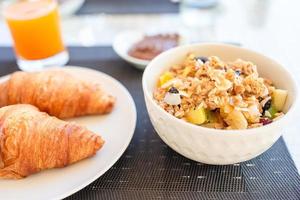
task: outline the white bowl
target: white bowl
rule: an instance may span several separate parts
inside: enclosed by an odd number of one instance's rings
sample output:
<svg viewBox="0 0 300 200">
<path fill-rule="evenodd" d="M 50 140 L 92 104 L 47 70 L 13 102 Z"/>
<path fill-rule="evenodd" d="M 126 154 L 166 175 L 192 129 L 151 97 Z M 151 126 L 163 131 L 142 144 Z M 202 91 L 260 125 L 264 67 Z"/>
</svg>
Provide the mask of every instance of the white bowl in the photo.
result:
<svg viewBox="0 0 300 200">
<path fill-rule="evenodd" d="M 149 60 L 139 59 L 128 55 L 128 50 L 136 43 L 143 39 L 145 35 L 150 35 L 162 33 L 166 33 L 175 32 L 173 31 L 167 32 L 165 31 L 157 33 L 153 32 L 146 33 L 141 31 L 135 30 L 126 30 L 128 31 L 123 31 L 116 36 L 113 42 L 113 48 L 116 53 L 123 59 L 137 68 L 140 69 L 144 70 L 145 68 L 150 62 Z M 180 35 L 180 39 L 179 44 L 180 45 L 188 43 L 188 40 L 182 35 L 184 34 L 178 34 Z"/>
<path fill-rule="evenodd" d="M 296 83 L 291 74 L 281 65 L 268 57 L 247 49 L 230 45 L 218 44 L 195 44 L 178 47 L 162 53 L 149 63 L 144 72 L 143 77 L 143 88 L 147 109 L 152 123 L 155 129 L 164 142 L 177 152 L 186 157 L 199 162 L 218 165 L 238 163 L 251 159 L 259 155 L 268 149 L 275 143 L 287 126 L 292 126 L 295 121 L 293 118 L 298 95 Z M 244 130 L 219 130 L 197 126 L 176 118 L 159 107 L 153 99 L 153 92 L 160 74 L 168 69 L 175 64 L 181 63 L 186 57 L 188 53 L 194 53 L 200 56 L 210 56 L 215 55 L 226 61 L 233 61 L 238 58 L 245 60 L 251 61 L 257 65 L 260 76 L 271 79 L 274 83 L 276 87 L 288 90 L 288 96 L 284 110 L 286 114 L 280 119 L 266 126 Z"/>
</svg>

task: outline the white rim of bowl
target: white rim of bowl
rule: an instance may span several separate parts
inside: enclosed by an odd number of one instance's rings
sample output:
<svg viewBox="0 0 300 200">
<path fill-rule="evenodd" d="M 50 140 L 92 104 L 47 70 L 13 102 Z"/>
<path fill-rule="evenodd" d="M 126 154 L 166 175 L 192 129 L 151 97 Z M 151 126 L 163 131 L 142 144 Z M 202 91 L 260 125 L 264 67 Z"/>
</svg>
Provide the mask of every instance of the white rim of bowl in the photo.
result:
<svg viewBox="0 0 300 200">
<path fill-rule="evenodd" d="M 292 115 L 295 112 L 298 100 L 298 90 L 297 83 L 292 73 L 291 73 L 279 63 L 273 59 L 269 57 L 255 51 L 242 47 L 238 47 L 233 45 L 218 43 L 198 43 L 194 44 L 183 45 L 178 47 L 176 47 L 162 53 L 153 59 L 147 66 L 144 71 L 142 79 L 143 91 L 146 98 L 150 99 L 150 103 L 161 113 L 166 116 L 170 119 L 178 123 L 181 123 L 191 128 L 198 128 L 210 133 L 215 134 L 253 134 L 253 131 L 260 129 L 266 129 L 272 126 L 281 124 L 285 121 L 287 121 L 287 117 Z M 174 52 L 178 50 L 176 49 L 183 48 L 193 47 L 195 46 L 213 46 L 220 47 L 220 46 L 244 50 L 249 52 L 263 57 L 273 61 L 274 63 L 278 64 L 279 68 L 287 73 L 290 77 L 293 87 L 295 93 L 295 97 L 290 107 L 283 117 L 271 123 L 261 127 L 257 127 L 248 129 L 236 129 L 232 130 L 216 129 L 199 126 L 185 121 L 181 119 L 179 119 L 167 112 L 162 108 L 155 102 L 154 103 L 153 97 L 150 93 L 147 88 L 148 84 L 147 85 L 145 76 L 151 68 L 149 66 L 161 57 L 168 54 L 172 54 Z"/>
</svg>

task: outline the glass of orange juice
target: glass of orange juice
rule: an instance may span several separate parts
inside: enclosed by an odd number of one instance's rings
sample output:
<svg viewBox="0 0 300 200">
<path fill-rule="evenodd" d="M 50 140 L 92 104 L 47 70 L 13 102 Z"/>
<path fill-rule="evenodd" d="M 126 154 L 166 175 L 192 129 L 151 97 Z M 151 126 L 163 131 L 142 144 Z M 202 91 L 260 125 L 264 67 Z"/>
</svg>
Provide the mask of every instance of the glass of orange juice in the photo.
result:
<svg viewBox="0 0 300 200">
<path fill-rule="evenodd" d="M 10 5 L 5 8 L 3 13 L 8 25 L 14 42 L 14 47 L 19 68 L 25 71 L 37 71 L 46 67 L 57 66 L 61 66 L 67 63 L 69 59 L 68 53 L 63 43 L 61 35 L 59 15 L 57 2 L 53 0 L 37 0 L 33 1 L 21 1 Z"/>
</svg>

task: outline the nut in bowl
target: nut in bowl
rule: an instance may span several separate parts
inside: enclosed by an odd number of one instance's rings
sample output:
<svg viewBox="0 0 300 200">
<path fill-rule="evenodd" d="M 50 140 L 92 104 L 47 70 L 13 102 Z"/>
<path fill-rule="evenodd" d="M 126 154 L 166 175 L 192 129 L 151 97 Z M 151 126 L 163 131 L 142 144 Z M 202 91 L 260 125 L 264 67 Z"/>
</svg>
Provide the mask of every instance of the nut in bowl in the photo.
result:
<svg viewBox="0 0 300 200">
<path fill-rule="evenodd" d="M 273 60 L 253 51 L 234 46 L 221 44 L 196 44 L 178 47 L 163 53 L 150 62 L 143 75 L 143 87 L 146 104 L 151 121 L 156 131 L 166 144 L 179 153 L 186 157 L 199 162 L 210 164 L 231 164 L 245 161 L 260 155 L 275 143 L 284 129 L 293 123 L 293 114 L 297 97 L 297 87 L 292 75 L 283 67 Z M 249 82 L 251 86 L 253 79 L 257 80 L 257 84 L 261 85 L 260 89 L 254 92 L 250 90 L 244 91 L 238 95 L 234 90 L 235 81 L 226 81 L 232 79 L 228 74 L 240 66 L 248 66 L 253 70 L 249 72 L 242 70 L 231 75 L 236 76 L 244 85 Z M 222 89 L 222 95 L 227 97 L 216 105 L 209 104 L 209 102 L 204 90 L 216 91 L 218 87 Z M 191 84 L 186 80 L 202 81 L 205 87 L 200 87 L 198 93 L 188 91 Z M 246 105 L 239 105 L 242 109 L 238 110 L 237 106 L 229 106 L 224 111 L 222 105 L 232 102 L 236 98 Z M 195 61 L 199 55 L 209 59 L 196 63 Z M 206 73 L 219 73 L 218 78 L 210 80 L 211 76 Z M 209 123 L 216 115 L 217 119 L 213 125 Z M 209 79 L 212 83 L 204 82 L 205 79 Z M 195 67 L 192 71 L 188 66 Z M 186 88 L 181 89 L 182 83 Z M 224 76 L 226 80 L 220 81 Z M 221 125 L 216 127 L 215 123 Z M 225 86 L 221 82 L 226 82 Z M 255 74 L 250 76 L 251 72 Z"/>
</svg>

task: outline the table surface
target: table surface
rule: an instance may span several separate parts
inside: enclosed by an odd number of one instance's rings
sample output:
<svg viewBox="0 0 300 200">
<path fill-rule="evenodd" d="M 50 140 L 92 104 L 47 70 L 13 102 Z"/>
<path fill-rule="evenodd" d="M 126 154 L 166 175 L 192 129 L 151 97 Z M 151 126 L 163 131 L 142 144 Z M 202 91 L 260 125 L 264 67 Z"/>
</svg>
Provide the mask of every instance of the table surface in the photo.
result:
<svg viewBox="0 0 300 200">
<path fill-rule="evenodd" d="M 136 13 L 134 14 L 159 13 L 177 13 L 178 11 L 178 4 L 173 3 L 169 0 L 133 0 L 115 0 L 111 1 L 103 0 L 86 0 L 82 7 L 82 8 L 76 13 L 80 15 L 89 14 L 99 13 L 114 14 L 131 14 Z"/>
</svg>

